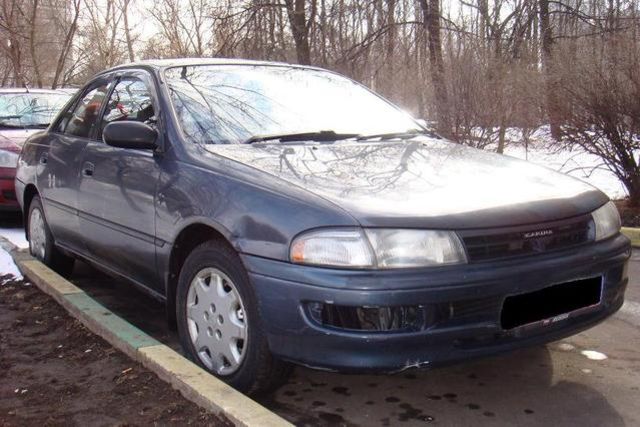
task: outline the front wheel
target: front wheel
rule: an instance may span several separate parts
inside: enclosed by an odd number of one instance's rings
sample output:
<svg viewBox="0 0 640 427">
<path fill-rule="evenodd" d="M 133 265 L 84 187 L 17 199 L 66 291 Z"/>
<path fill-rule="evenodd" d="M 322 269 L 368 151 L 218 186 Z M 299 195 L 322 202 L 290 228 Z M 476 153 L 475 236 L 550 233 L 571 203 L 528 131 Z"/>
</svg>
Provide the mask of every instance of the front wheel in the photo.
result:
<svg viewBox="0 0 640 427">
<path fill-rule="evenodd" d="M 74 263 L 74 258 L 67 256 L 54 246 L 54 240 L 45 217 L 41 201 L 39 196 L 35 196 L 30 203 L 27 225 L 30 254 L 63 276 L 68 276 L 72 271 Z"/>
<path fill-rule="evenodd" d="M 240 391 L 250 394 L 255 394 L 272 390 L 286 379 L 290 370 L 289 365 L 273 357 L 269 350 L 262 327 L 255 295 L 243 265 L 234 250 L 222 241 L 211 241 L 196 247 L 186 259 L 179 276 L 176 310 L 179 336 L 188 357 L 210 372 Z"/>
</svg>

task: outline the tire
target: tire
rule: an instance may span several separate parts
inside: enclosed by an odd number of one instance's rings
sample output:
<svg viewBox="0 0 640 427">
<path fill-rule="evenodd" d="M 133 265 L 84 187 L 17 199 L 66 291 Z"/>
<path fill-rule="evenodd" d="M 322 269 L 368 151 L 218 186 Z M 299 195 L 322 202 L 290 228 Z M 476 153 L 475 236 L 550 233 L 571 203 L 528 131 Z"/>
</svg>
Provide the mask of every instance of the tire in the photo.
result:
<svg viewBox="0 0 640 427">
<path fill-rule="evenodd" d="M 55 247 L 54 240 L 45 217 L 40 196 L 34 196 L 29 206 L 29 212 L 25 226 L 28 231 L 29 246 L 30 254 L 39 260 L 62 276 L 67 277 L 70 275 L 73 269 L 75 259 L 66 255 Z"/>
<path fill-rule="evenodd" d="M 257 300 L 247 274 L 238 255 L 226 242 L 217 240 L 203 243 L 190 253 L 182 267 L 179 277 L 176 302 L 176 318 L 181 345 L 190 359 L 234 388 L 244 393 L 254 395 L 272 391 L 286 380 L 290 372 L 290 365 L 275 358 L 269 350 L 258 308 Z"/>
</svg>

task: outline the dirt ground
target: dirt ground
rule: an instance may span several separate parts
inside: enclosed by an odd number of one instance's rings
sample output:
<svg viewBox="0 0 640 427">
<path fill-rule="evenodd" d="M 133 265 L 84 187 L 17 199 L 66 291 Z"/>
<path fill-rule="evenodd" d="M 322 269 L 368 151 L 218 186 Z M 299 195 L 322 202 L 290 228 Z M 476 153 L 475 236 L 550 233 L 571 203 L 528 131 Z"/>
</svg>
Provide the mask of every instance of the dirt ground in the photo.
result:
<svg viewBox="0 0 640 427">
<path fill-rule="evenodd" d="M 199 425 L 214 426 L 231 425 L 186 400 L 169 385 L 86 329 L 53 300 L 29 283 L 12 281 L 0 286 L 0 381 L 0 426 L 35 425 L 39 426 L 74 425 L 110 426 L 121 425 Z"/>
</svg>

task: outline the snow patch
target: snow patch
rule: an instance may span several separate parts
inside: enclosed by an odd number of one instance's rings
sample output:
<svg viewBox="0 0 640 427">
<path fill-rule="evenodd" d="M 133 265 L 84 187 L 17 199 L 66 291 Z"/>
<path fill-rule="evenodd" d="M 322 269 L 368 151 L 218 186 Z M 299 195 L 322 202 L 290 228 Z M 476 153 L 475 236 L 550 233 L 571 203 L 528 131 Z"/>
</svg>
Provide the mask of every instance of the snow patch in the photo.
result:
<svg viewBox="0 0 640 427">
<path fill-rule="evenodd" d="M 20 228 L 0 228 L 0 235 L 8 240 L 12 243 L 19 248 L 28 248 L 29 245 L 26 239 L 24 229 Z"/>
<path fill-rule="evenodd" d="M 0 249 L 0 285 L 2 285 L 9 281 L 16 280 L 21 280 L 23 277 L 14 262 L 12 257 L 8 252 L 1 248 Z"/>
<path fill-rule="evenodd" d="M 531 162 L 560 172 L 581 180 L 601 190 L 612 199 L 616 200 L 625 198 L 627 194 L 626 190 L 618 178 L 605 166 L 600 158 L 594 155 L 577 150 L 570 151 L 566 150 L 554 151 L 547 149 L 536 147 L 530 147 L 527 151 L 524 146 L 518 145 L 512 145 L 505 148 L 505 154 Z"/>
<path fill-rule="evenodd" d="M 558 344 L 557 348 L 562 351 L 571 351 L 575 349 L 575 346 L 571 345 L 573 344 L 565 343 L 562 343 Z"/>
<path fill-rule="evenodd" d="M 604 360 L 608 358 L 606 354 L 597 351 L 591 350 L 584 350 L 580 353 L 589 359 L 599 361 Z"/>
<path fill-rule="evenodd" d="M 506 144 L 504 154 L 534 163 L 568 175 L 581 180 L 601 190 L 613 200 L 623 199 L 627 197 L 627 191 L 618 178 L 609 169 L 598 156 L 587 153 L 582 149 L 578 147 L 572 149 L 560 148 L 552 136 L 548 124 L 530 131 L 527 145 L 521 128 L 506 128 L 505 133 Z M 476 128 L 472 130 L 472 135 L 478 137 L 488 132 L 490 142 L 485 146 L 486 150 L 495 151 L 498 145 L 497 141 L 499 128 L 488 129 Z"/>
</svg>

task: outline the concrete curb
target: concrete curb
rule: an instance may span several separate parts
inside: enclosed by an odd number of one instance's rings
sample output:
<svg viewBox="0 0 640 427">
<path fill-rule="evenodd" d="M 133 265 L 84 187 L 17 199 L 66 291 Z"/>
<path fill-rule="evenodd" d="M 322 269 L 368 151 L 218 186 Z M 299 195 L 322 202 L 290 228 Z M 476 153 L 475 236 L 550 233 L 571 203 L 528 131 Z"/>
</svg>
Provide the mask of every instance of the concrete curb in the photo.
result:
<svg viewBox="0 0 640 427">
<path fill-rule="evenodd" d="M 624 227 L 622 227 L 621 232 L 627 237 L 631 240 L 631 243 L 634 248 L 640 248 L 640 228 Z"/>
<path fill-rule="evenodd" d="M 237 391 L 201 368 L 116 315 L 95 301 L 83 291 L 29 255 L 16 250 L 10 252 L 19 269 L 40 289 L 49 295 L 90 330 L 156 374 L 175 388 L 186 398 L 209 411 L 231 420 L 235 425 L 251 427 L 290 426 L 293 425 L 243 394 Z"/>
</svg>

